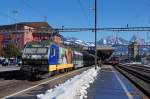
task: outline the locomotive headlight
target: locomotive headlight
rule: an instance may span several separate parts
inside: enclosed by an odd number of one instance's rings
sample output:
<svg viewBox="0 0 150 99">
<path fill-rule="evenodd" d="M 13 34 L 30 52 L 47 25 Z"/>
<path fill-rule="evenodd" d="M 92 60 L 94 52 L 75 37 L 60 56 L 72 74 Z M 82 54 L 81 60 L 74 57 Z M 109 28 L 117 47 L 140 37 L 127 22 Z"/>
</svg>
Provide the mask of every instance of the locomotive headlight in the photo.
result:
<svg viewBox="0 0 150 99">
<path fill-rule="evenodd" d="M 23 53 L 22 58 L 25 58 L 25 55 Z"/>
<path fill-rule="evenodd" d="M 48 55 L 44 55 L 43 54 L 42 59 L 48 59 Z"/>
<path fill-rule="evenodd" d="M 22 58 L 25 59 L 32 59 L 32 55 L 23 55 Z"/>
<path fill-rule="evenodd" d="M 25 60 L 24 59 L 23 64 L 27 64 L 27 61 Z"/>
<path fill-rule="evenodd" d="M 48 59 L 48 55 L 45 55 L 44 58 L 47 59 Z"/>
<path fill-rule="evenodd" d="M 42 61 L 43 66 L 44 64 L 48 64 L 48 61 Z"/>
<path fill-rule="evenodd" d="M 33 60 L 34 59 L 37 59 L 41 57 L 38 55 L 32 55 Z"/>
<path fill-rule="evenodd" d="M 27 58 L 27 55 L 23 54 L 22 58 L 25 59 L 23 58 Z"/>
</svg>

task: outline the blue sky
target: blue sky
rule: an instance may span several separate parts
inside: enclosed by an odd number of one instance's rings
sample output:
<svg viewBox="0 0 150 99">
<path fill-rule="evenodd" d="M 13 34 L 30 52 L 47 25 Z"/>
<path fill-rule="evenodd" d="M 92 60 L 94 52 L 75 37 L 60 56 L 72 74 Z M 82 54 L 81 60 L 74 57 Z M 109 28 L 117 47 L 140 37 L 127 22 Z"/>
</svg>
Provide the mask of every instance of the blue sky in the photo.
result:
<svg viewBox="0 0 150 99">
<path fill-rule="evenodd" d="M 65 27 L 92 27 L 94 22 L 93 11 L 91 10 L 94 4 L 94 0 L 1 0 L 0 7 L 0 25 L 5 24 L 10 24 L 15 22 L 16 21 L 12 19 L 13 18 L 17 19 L 17 22 L 32 21 L 44 21 L 44 16 L 47 16 L 47 20 L 50 25 L 55 28 L 59 28 L 63 25 Z M 130 26 L 149 26 L 150 24 L 150 0 L 97 0 L 98 4 L 98 27 L 125 27 L 127 23 Z M 94 33 L 90 31 L 86 31 L 86 32 L 61 33 L 62 35 L 67 36 L 76 37 L 82 40 L 87 41 L 94 41 Z M 126 40 L 130 39 L 133 34 L 138 34 L 142 37 L 146 39 L 146 32 L 119 32 L 118 35 L 125 38 Z M 109 32 L 99 31 L 98 34 L 98 39 L 105 36 L 114 34 L 112 33 L 114 32 Z M 14 10 L 18 10 L 19 12 L 18 16 L 16 16 L 12 13 Z M 10 17 L 7 16 L 11 16 L 11 18 Z"/>
</svg>

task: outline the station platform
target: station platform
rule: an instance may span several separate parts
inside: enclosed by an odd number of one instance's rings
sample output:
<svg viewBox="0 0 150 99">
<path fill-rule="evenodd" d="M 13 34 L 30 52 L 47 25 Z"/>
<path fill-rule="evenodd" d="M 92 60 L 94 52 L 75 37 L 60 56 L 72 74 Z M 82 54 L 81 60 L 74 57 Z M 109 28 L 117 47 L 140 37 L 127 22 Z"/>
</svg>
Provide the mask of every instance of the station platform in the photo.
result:
<svg viewBox="0 0 150 99">
<path fill-rule="evenodd" d="M 16 66 L 0 66 L 0 72 L 2 72 L 13 71 L 20 70 L 20 67 Z"/>
<path fill-rule="evenodd" d="M 141 92 L 130 82 L 120 73 L 111 66 L 109 65 L 103 65 L 98 75 L 96 80 L 95 81 L 91 86 L 88 91 L 87 96 L 88 98 L 86 99 L 147 99 L 142 97 L 144 97 L 142 93 L 143 92 Z"/>
</svg>

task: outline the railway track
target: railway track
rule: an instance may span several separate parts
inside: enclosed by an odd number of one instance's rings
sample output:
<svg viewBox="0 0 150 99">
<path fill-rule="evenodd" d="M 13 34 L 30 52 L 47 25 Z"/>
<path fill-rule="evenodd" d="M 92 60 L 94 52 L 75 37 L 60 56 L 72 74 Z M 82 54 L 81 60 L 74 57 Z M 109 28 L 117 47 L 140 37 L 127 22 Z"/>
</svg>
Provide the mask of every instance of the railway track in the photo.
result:
<svg viewBox="0 0 150 99">
<path fill-rule="evenodd" d="M 131 65 L 130 67 L 134 69 L 137 68 L 135 69 L 141 71 L 142 70 L 144 72 L 150 73 L 150 67 L 143 66 L 139 65 Z"/>
<path fill-rule="evenodd" d="M 119 64 L 122 66 L 128 66 L 134 68 L 135 68 L 141 71 L 141 70 L 146 72 L 150 72 L 150 66 L 147 66 L 139 64 Z"/>
<path fill-rule="evenodd" d="M 1 79 L 0 82 L 0 99 L 2 98 L 13 99 L 24 99 L 22 98 L 29 99 L 36 99 L 36 95 L 38 94 L 45 93 L 45 91 L 51 88 L 53 88 L 57 85 L 63 83 L 67 80 L 75 76 L 76 75 L 80 74 L 84 71 L 92 67 L 86 67 L 84 68 L 78 69 L 73 71 L 62 73 L 64 74 L 55 75 L 49 78 L 39 80 L 35 81 L 29 81 L 26 79 L 25 78 L 23 79 L 19 78 L 22 76 L 18 76 L 14 74 L 11 78 L 12 79 L 6 79 L 8 77 L 4 77 L 5 79 Z"/>
<path fill-rule="evenodd" d="M 114 67 L 125 76 L 134 84 L 147 96 L 150 97 L 150 71 L 149 67 L 134 65 L 127 65 L 129 66 L 125 65 L 119 65 Z"/>
</svg>

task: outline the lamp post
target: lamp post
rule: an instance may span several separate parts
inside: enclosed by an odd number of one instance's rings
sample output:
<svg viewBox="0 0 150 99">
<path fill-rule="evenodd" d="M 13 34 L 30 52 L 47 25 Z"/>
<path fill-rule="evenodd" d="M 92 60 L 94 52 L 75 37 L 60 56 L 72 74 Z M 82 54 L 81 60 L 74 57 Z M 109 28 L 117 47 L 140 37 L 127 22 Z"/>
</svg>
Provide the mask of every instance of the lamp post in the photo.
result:
<svg viewBox="0 0 150 99">
<path fill-rule="evenodd" d="M 19 14 L 19 11 L 17 10 L 13 10 L 12 13 L 16 18 L 15 25 L 16 37 L 17 37 L 15 43 L 18 48 L 20 47 L 19 42 L 18 44 L 19 41 L 18 36 L 19 34 L 17 30 L 18 30 L 17 22 L 17 18 Z"/>
<path fill-rule="evenodd" d="M 13 10 L 12 13 L 16 18 L 15 27 L 16 32 L 17 30 L 17 18 L 19 14 L 19 11 L 17 10 Z"/>
</svg>

